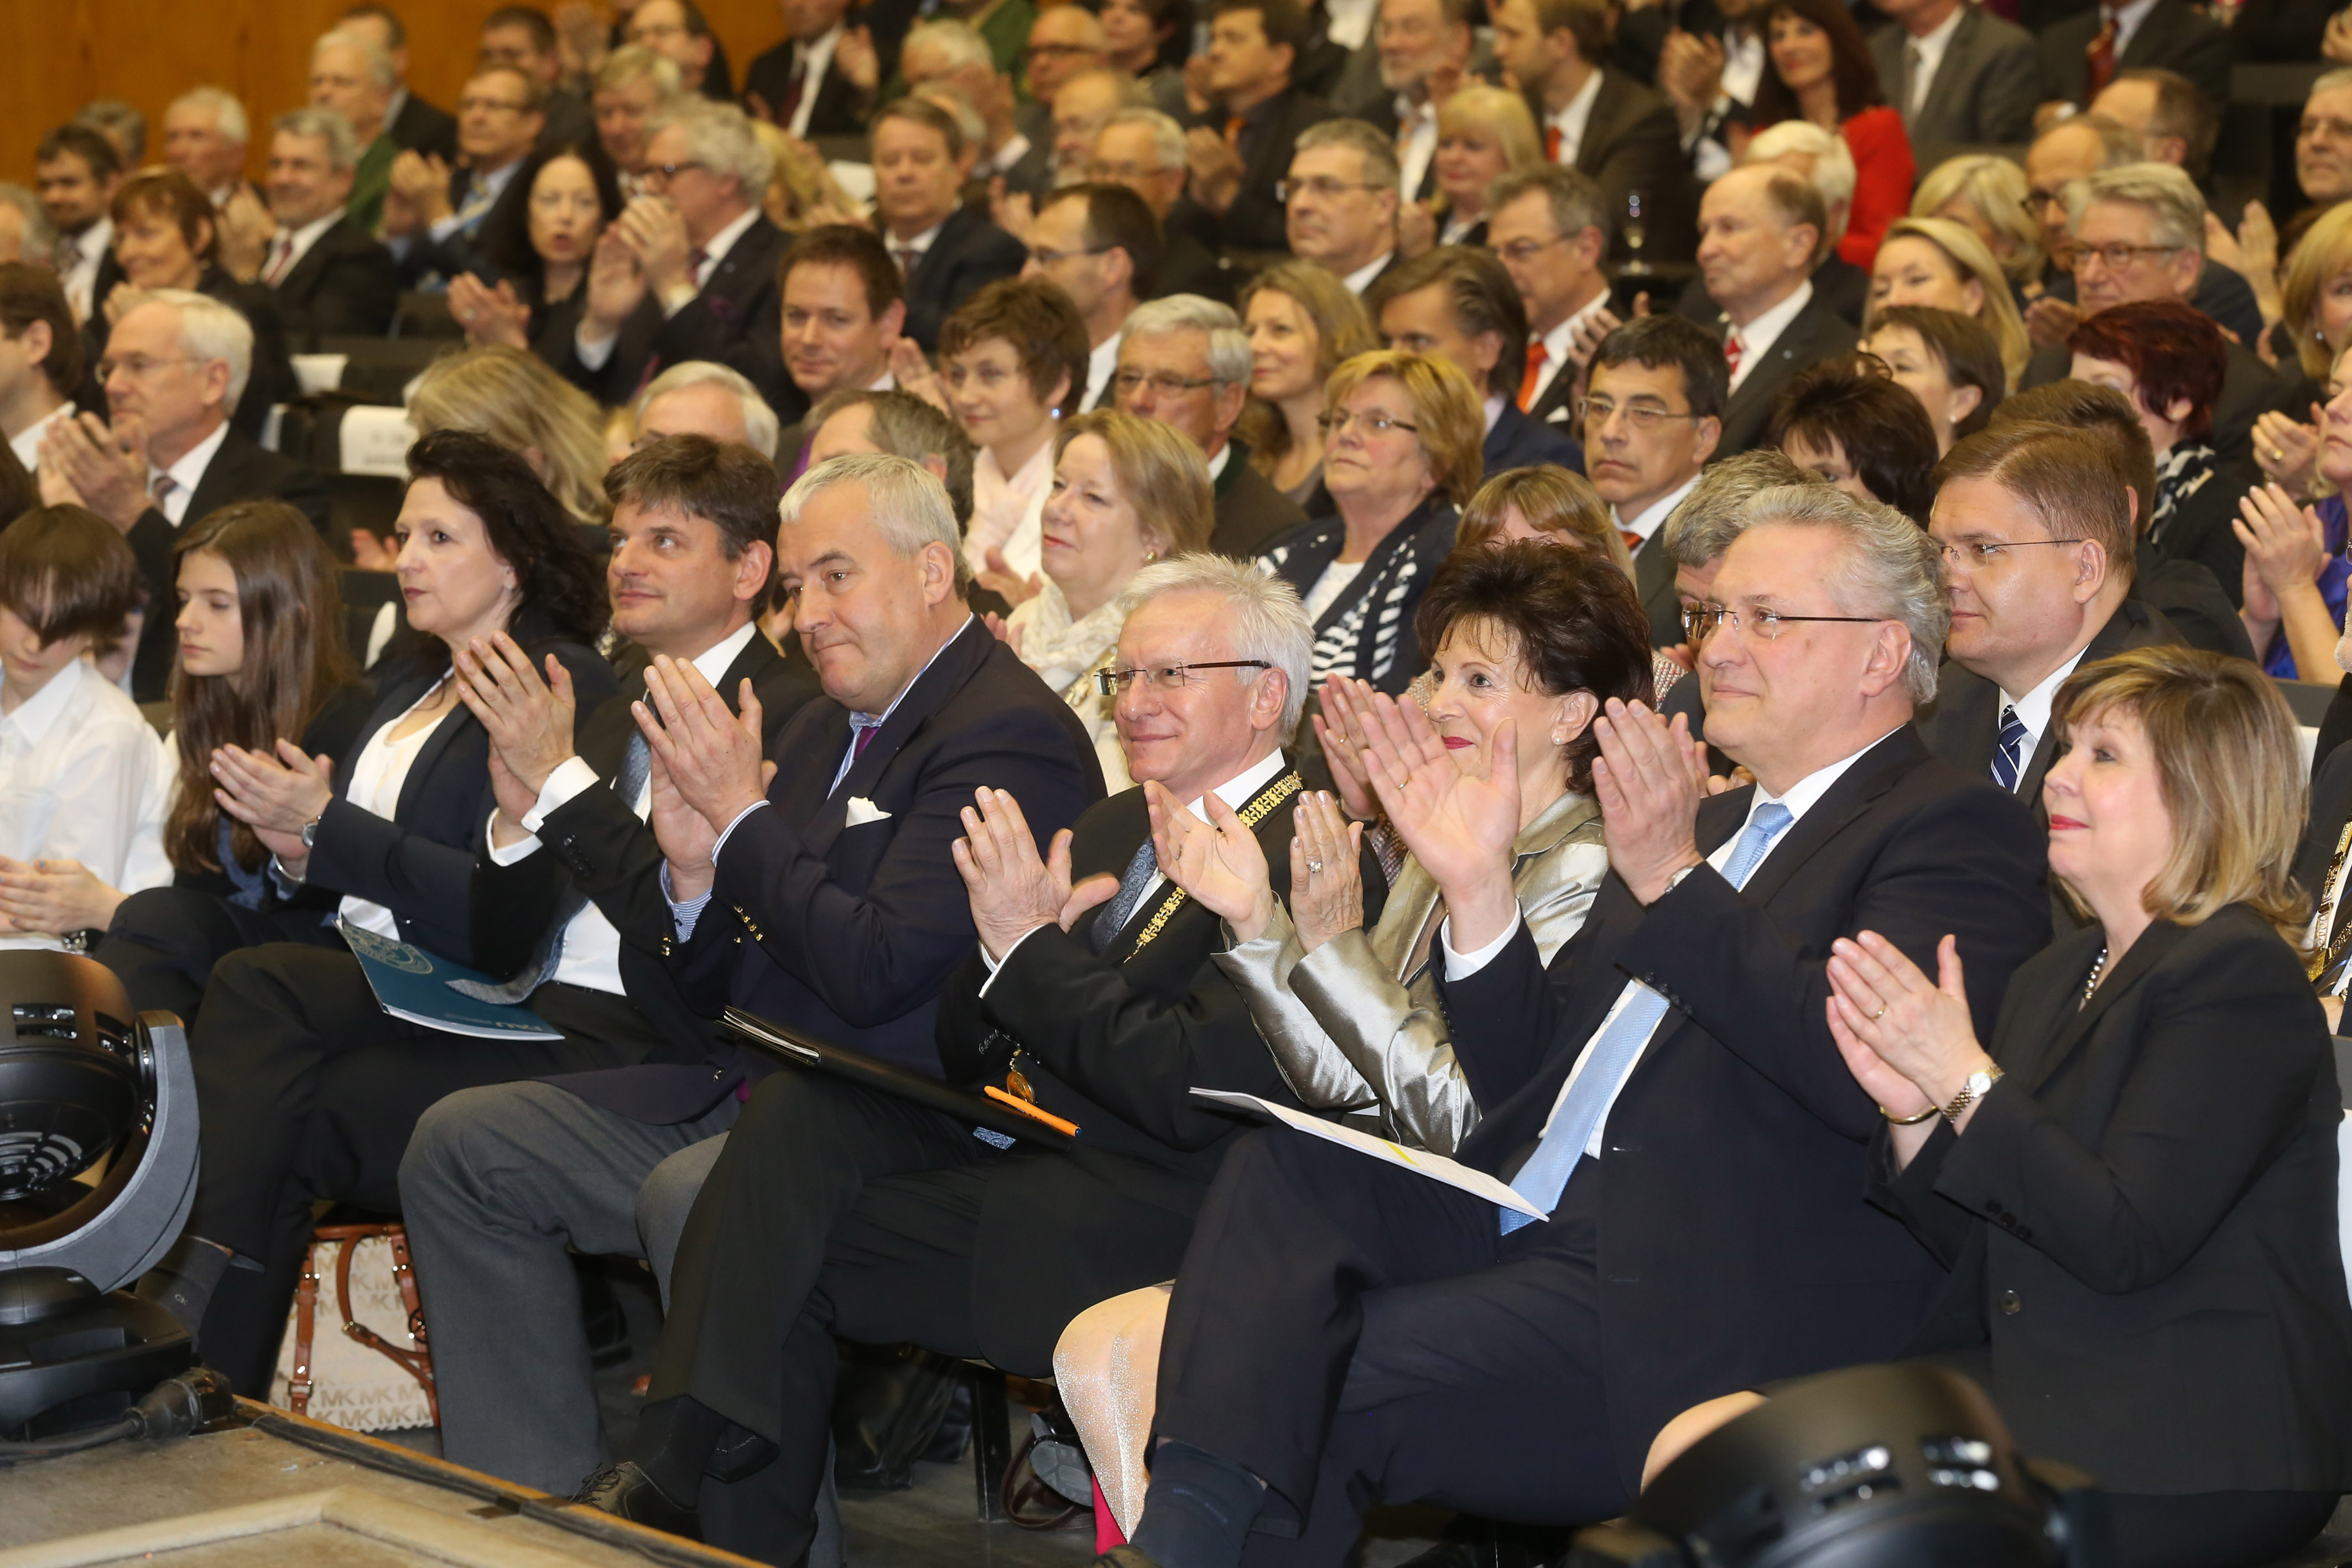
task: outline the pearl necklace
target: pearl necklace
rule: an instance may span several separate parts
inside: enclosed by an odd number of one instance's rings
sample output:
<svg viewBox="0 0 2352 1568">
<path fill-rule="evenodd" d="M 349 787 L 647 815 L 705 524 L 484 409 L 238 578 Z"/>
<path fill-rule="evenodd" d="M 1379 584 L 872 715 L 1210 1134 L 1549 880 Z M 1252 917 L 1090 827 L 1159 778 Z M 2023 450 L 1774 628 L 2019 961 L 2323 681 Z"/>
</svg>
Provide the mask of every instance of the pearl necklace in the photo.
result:
<svg viewBox="0 0 2352 1568">
<path fill-rule="evenodd" d="M 2108 948 L 2103 946 L 2091 969 L 2083 992 L 2083 1003 L 2086 1004 L 2102 978 L 2108 961 Z"/>
</svg>

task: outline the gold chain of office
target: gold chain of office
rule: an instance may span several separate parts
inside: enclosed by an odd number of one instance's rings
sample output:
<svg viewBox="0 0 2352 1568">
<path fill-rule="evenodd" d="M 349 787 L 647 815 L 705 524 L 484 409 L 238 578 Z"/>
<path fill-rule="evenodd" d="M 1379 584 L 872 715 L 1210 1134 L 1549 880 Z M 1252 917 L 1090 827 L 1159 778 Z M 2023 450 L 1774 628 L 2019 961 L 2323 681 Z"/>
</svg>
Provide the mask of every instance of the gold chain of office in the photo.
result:
<svg viewBox="0 0 2352 1568">
<path fill-rule="evenodd" d="M 1253 830 L 1291 796 L 1304 788 L 1301 776 L 1294 770 L 1283 775 L 1236 813 L 1244 825 Z M 1150 945 L 1189 896 L 1181 888 L 1176 888 L 1166 897 L 1139 936 L 1129 956 Z"/>
</svg>

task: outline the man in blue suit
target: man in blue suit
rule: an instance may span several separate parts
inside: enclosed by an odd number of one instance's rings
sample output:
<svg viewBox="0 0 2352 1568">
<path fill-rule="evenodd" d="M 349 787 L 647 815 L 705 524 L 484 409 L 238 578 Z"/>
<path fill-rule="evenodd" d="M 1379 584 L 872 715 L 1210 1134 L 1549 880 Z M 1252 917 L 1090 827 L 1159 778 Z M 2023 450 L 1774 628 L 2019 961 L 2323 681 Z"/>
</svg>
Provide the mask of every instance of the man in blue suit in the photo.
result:
<svg viewBox="0 0 2352 1568">
<path fill-rule="evenodd" d="M 1451 360 L 1484 394 L 1486 434 L 1482 456 L 1485 476 L 1537 464 L 1555 464 L 1580 473 L 1582 449 L 1560 431 L 1532 420 L 1517 406 L 1516 397 L 1527 354 L 1528 320 L 1518 289 L 1499 258 L 1486 251 L 1449 245 L 1437 247 L 1383 276 L 1367 301 L 1390 348 Z"/>
</svg>

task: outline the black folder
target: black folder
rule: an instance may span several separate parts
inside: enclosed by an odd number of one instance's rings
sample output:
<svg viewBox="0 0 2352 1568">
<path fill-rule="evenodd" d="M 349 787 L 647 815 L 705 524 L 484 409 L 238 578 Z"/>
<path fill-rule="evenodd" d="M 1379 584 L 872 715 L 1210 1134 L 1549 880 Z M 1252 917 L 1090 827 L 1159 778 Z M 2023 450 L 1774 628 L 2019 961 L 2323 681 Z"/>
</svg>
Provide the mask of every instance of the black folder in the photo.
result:
<svg viewBox="0 0 2352 1568">
<path fill-rule="evenodd" d="M 731 1006 L 723 1011 L 719 1026 L 728 1035 L 801 1068 L 828 1073 L 939 1112 L 961 1124 L 1031 1142 L 1066 1149 L 1074 1140 L 1074 1135 L 987 1097 L 889 1063 L 862 1052 L 840 1047 Z"/>
</svg>

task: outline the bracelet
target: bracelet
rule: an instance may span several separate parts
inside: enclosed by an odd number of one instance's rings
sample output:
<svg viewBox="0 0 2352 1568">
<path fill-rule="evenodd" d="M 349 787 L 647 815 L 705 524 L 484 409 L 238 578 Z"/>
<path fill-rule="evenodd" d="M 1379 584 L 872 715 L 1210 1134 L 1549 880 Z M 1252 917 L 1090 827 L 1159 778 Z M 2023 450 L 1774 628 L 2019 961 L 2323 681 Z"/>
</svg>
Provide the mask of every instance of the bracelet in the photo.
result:
<svg viewBox="0 0 2352 1568">
<path fill-rule="evenodd" d="M 1877 1107 L 1879 1113 L 1888 1124 L 1897 1126 L 1913 1126 L 1927 1121 L 1940 1113 L 1942 1107 L 1931 1103 L 1925 1111 L 1909 1117 L 1898 1117 L 1890 1113 L 1882 1105 Z"/>
<path fill-rule="evenodd" d="M 1940 1109 L 1946 1119 L 1956 1126 L 1964 1113 L 1985 1095 L 2005 1074 L 1997 1062 L 1992 1062 L 1985 1069 L 1969 1075 L 1963 1086 L 1949 1103 Z"/>
</svg>

